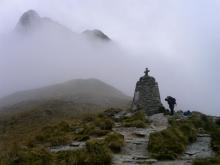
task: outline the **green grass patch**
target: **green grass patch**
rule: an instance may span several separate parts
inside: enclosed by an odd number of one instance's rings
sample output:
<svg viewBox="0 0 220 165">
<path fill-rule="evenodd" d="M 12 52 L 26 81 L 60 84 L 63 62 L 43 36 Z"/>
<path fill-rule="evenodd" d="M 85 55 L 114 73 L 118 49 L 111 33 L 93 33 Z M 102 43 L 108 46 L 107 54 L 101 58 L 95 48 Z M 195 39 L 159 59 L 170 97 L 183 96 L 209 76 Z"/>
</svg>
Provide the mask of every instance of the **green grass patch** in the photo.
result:
<svg viewBox="0 0 220 165">
<path fill-rule="evenodd" d="M 74 151 L 63 151 L 56 153 L 49 153 L 46 149 L 42 148 L 29 148 L 17 146 L 15 147 L 11 150 L 0 154 L 0 163 L 3 165 L 99 165 L 97 164 L 104 165 L 110 165 L 111 163 L 112 157 L 112 153 L 111 151 L 103 141 L 93 140 L 91 140 L 86 143 L 86 147 L 83 149 L 78 150 Z"/>
<path fill-rule="evenodd" d="M 0 153 L 0 164 L 5 165 L 41 165 L 45 164 L 50 165 L 55 165 L 54 162 L 54 156 L 45 149 L 43 148 L 33 148 L 31 149 L 23 147 L 17 146 L 16 145 L 12 147 L 14 148 Z"/>
<path fill-rule="evenodd" d="M 220 128 L 217 128 L 216 130 L 211 133 L 212 140 L 211 144 L 214 151 L 219 155 L 220 155 Z"/>
<path fill-rule="evenodd" d="M 218 118 L 218 120 L 217 118 L 215 122 L 218 127 L 220 127 L 220 118 Z"/>
<path fill-rule="evenodd" d="M 145 117 L 145 116 L 144 112 L 137 112 L 131 116 L 127 117 L 124 117 L 122 120 L 122 122 L 123 126 L 127 127 L 131 127 L 144 128 L 149 124 L 149 122 Z"/>
<path fill-rule="evenodd" d="M 73 134 L 72 129 L 69 123 L 63 121 L 55 125 L 50 126 L 46 126 L 41 129 L 32 142 L 32 143 L 39 144 L 44 144 L 48 146 L 52 146 L 57 145 L 66 144 L 72 141 L 73 140 L 72 136 Z"/>
<path fill-rule="evenodd" d="M 172 160 L 178 158 L 178 156 L 184 152 L 188 144 L 194 142 L 196 139 L 197 132 L 194 126 L 191 122 L 190 120 L 186 120 L 182 121 L 180 120 L 178 121 L 174 120 L 170 121 L 171 125 L 171 126 L 167 128 L 167 129 L 160 132 L 152 133 L 150 136 L 149 140 L 148 149 L 153 157 L 160 160 Z"/>
<path fill-rule="evenodd" d="M 57 164 L 64 165 L 99 165 L 97 164 L 104 165 L 110 165 L 111 163 L 112 158 L 112 154 L 110 150 L 103 142 L 96 140 L 91 140 L 86 143 L 86 148 L 84 149 L 79 150 L 75 151 L 68 151 L 60 152 L 56 154 L 56 160 Z"/>
<path fill-rule="evenodd" d="M 193 161 L 193 165 L 219 165 L 220 163 L 220 156 L 218 156 L 218 157 L 206 159 L 198 159 Z"/>
<path fill-rule="evenodd" d="M 104 141 L 105 143 L 112 151 L 113 152 L 117 153 L 121 151 L 121 149 L 124 144 L 124 136 L 118 133 L 112 132 L 113 133 L 109 133 L 106 137 Z"/>
<path fill-rule="evenodd" d="M 186 138 L 181 131 L 176 128 L 167 128 L 169 129 L 160 132 L 151 134 L 148 146 L 148 149 L 151 153 L 153 157 L 161 160 L 166 159 L 175 159 L 177 158 L 179 154 L 183 153 L 187 144 L 187 142 Z"/>
<path fill-rule="evenodd" d="M 95 125 L 101 129 L 104 130 L 112 130 L 113 126 L 114 126 L 114 122 L 109 118 L 104 115 L 98 115 L 98 116 L 95 120 Z"/>
<path fill-rule="evenodd" d="M 21 129 L 11 132 L 8 131 L 4 134 L 0 135 L 0 150 L 1 148 L 0 157 L 0 164 L 7 165 L 12 165 L 16 164 L 21 165 L 30 165 L 28 164 L 39 165 L 45 164 L 52 165 L 69 165 L 71 164 L 76 165 L 87 164 L 85 165 L 105 164 L 107 165 L 111 163 L 111 150 L 115 150 L 119 149 L 122 144 L 121 137 L 115 134 L 111 134 L 114 123 L 110 118 L 104 115 L 100 114 L 93 114 L 89 113 L 84 115 L 82 114 L 77 118 L 70 118 L 59 120 L 45 124 L 42 126 L 36 127 L 36 129 L 30 131 L 31 126 L 27 125 L 27 129 Z M 69 144 L 74 140 L 83 141 L 87 141 L 86 148 L 78 151 L 69 151 L 56 153 L 56 154 L 48 152 L 48 147 Z M 89 140 L 97 137 L 101 137 L 104 136 L 107 138 L 105 140 L 97 141 Z M 15 128 L 10 128 L 11 131 L 18 127 L 15 122 L 8 126 Z M 115 143 L 112 141 L 115 140 Z"/>
</svg>

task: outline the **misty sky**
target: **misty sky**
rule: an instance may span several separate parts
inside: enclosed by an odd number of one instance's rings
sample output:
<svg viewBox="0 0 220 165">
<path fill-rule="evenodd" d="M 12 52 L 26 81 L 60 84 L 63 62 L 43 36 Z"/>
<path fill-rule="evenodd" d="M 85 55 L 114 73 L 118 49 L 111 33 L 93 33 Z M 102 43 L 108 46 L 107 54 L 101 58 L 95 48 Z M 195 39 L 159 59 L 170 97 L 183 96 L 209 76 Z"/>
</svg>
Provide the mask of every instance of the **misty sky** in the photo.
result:
<svg viewBox="0 0 220 165">
<path fill-rule="evenodd" d="M 220 104 L 219 100 L 220 96 L 220 78 L 219 74 L 220 66 L 219 64 L 220 60 L 220 1 L 216 0 L 121 0 L 67 0 L 63 1 L 57 0 L 0 0 L 0 34 L 10 33 L 16 25 L 21 15 L 26 11 L 30 9 L 35 9 L 42 17 L 48 17 L 64 25 L 73 31 L 79 33 L 86 29 L 100 29 L 110 37 L 122 50 L 116 50 L 117 48 L 108 47 L 98 52 L 94 58 L 88 55 L 90 53 L 85 51 L 83 56 L 76 56 L 69 58 L 61 58 L 60 54 L 54 55 L 53 63 L 49 67 L 49 54 L 47 58 L 44 53 L 40 56 L 39 54 L 28 51 L 29 55 L 7 55 L 4 50 L 0 55 L 1 60 L 0 66 L 0 97 L 9 94 L 18 90 L 22 90 L 64 81 L 73 78 L 83 78 L 94 77 L 99 78 L 117 87 L 129 95 L 133 95 L 134 87 L 137 80 L 143 73 L 145 67 L 149 67 L 153 76 L 157 79 L 161 93 L 161 98 L 163 101 L 165 96 L 171 95 L 177 98 L 178 108 L 186 110 L 194 110 L 220 115 Z M 74 54 L 76 50 L 72 51 L 69 46 L 66 54 Z M 106 56 L 101 56 L 101 54 L 106 54 Z M 42 60 L 47 62 L 38 62 Z"/>
</svg>

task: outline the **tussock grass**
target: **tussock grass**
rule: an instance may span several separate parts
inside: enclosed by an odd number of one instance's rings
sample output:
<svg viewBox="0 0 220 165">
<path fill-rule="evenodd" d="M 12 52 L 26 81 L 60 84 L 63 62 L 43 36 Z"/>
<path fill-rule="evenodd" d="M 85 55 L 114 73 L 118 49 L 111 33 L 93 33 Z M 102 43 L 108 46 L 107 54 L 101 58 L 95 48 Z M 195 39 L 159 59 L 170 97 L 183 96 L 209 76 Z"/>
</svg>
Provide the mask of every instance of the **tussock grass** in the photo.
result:
<svg viewBox="0 0 220 165">
<path fill-rule="evenodd" d="M 64 151 L 60 152 L 55 155 L 56 159 L 56 163 L 62 165 L 99 165 L 97 164 L 109 165 L 111 164 L 112 154 L 109 148 L 104 144 L 100 141 L 96 140 L 89 140 L 86 144 L 86 148 L 75 151 Z"/>
<path fill-rule="evenodd" d="M 206 159 L 198 159 L 193 162 L 193 165 L 219 165 L 220 163 L 220 156 L 218 156 L 218 157 Z"/>
<path fill-rule="evenodd" d="M 145 116 L 144 112 L 137 112 L 131 116 L 127 117 L 124 117 L 122 121 L 123 126 L 127 127 L 131 127 L 144 128 L 149 124 L 149 122 L 145 117 Z"/>
<path fill-rule="evenodd" d="M 43 122 L 43 124 L 35 122 L 38 119 L 34 119 L 34 125 L 28 125 L 24 126 L 26 121 L 22 122 L 23 114 L 22 117 L 16 116 L 16 118 L 12 118 L 12 122 L 6 123 L 8 129 L 4 133 L 6 134 L 0 134 L 0 164 L 7 165 L 7 164 L 12 165 L 30 165 L 28 164 L 39 165 L 45 164 L 52 165 L 67 165 L 71 164 L 76 165 L 82 165 L 111 164 L 111 157 L 112 151 L 119 150 L 123 143 L 123 138 L 119 134 L 111 133 L 114 123 L 111 118 L 108 117 L 99 113 L 87 113 L 79 113 L 78 117 L 76 116 L 70 116 L 64 119 L 63 117 L 59 118 L 58 117 L 47 123 Z M 85 149 L 81 149 L 77 151 L 68 151 L 56 153 L 49 153 L 47 147 L 69 144 L 74 140 L 87 141 Z M 103 135 L 105 140 L 97 141 L 91 140 L 95 137 L 102 137 Z M 28 111 L 28 116 L 30 115 Z"/>
<path fill-rule="evenodd" d="M 178 158 L 178 156 L 184 152 L 188 144 L 194 142 L 196 139 L 197 131 L 194 125 L 191 120 L 193 119 L 181 120 L 171 119 L 170 123 L 170 127 L 169 127 L 165 130 L 151 134 L 149 140 L 148 149 L 151 153 L 152 157 L 162 160 L 172 160 Z"/>
<path fill-rule="evenodd" d="M 112 132 L 113 133 L 109 133 L 106 137 L 104 141 L 104 142 L 112 151 L 113 152 L 117 153 L 121 151 L 121 149 L 124 144 L 124 136 L 118 133 Z"/>
</svg>

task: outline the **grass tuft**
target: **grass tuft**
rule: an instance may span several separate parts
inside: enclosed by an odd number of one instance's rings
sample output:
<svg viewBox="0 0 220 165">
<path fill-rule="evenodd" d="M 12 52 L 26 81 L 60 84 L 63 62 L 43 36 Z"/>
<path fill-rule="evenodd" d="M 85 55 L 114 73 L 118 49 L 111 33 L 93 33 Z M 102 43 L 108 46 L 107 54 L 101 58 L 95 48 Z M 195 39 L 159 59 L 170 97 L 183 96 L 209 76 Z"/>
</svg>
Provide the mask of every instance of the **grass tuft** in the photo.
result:
<svg viewBox="0 0 220 165">
<path fill-rule="evenodd" d="M 131 127 L 144 128 L 149 124 L 149 122 L 145 117 L 145 116 L 144 112 L 137 112 L 131 116 L 127 117 L 124 117 L 123 121 L 122 119 L 123 126 L 127 127 Z"/>
</svg>

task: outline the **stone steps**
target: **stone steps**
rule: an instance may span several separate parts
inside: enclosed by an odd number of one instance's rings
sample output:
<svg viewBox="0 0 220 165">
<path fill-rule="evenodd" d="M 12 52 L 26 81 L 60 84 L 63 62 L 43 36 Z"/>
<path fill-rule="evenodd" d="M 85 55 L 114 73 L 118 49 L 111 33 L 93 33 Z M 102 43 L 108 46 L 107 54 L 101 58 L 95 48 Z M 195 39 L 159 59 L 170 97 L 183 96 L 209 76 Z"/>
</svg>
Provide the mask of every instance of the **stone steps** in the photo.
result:
<svg viewBox="0 0 220 165">
<path fill-rule="evenodd" d="M 151 163 L 157 161 L 149 158 L 147 150 L 148 141 L 150 133 L 155 132 L 155 130 L 151 128 L 134 128 L 120 127 L 113 130 L 115 131 L 123 135 L 124 135 L 125 144 L 120 154 L 115 154 L 113 158 L 113 165 L 131 165 L 147 163 Z"/>
</svg>

